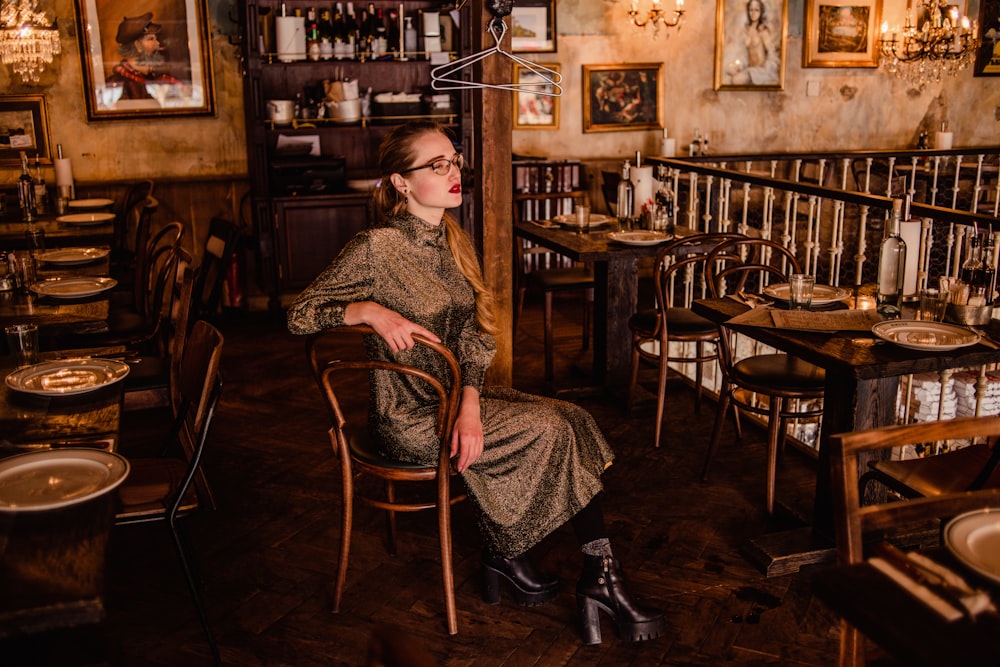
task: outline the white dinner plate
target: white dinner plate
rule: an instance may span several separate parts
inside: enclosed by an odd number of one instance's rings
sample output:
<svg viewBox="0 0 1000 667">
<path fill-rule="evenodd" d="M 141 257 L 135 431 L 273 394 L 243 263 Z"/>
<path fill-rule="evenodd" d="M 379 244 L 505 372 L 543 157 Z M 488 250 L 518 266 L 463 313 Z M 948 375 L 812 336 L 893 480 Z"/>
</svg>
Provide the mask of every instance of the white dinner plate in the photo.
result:
<svg viewBox="0 0 1000 667">
<path fill-rule="evenodd" d="M 105 224 L 111 221 L 115 218 L 114 214 L 109 212 L 93 212 L 89 213 L 79 213 L 63 215 L 56 218 L 59 222 L 76 225 L 96 225 Z"/>
<path fill-rule="evenodd" d="M 115 202 L 111 199 L 103 198 L 90 198 L 88 199 L 84 199 L 74 200 L 67 202 L 67 206 L 71 208 L 88 209 L 109 207 Z"/>
<path fill-rule="evenodd" d="M 815 284 L 813 291 L 812 305 L 819 306 L 831 304 L 851 296 L 851 290 L 834 286 Z M 776 283 L 766 287 L 761 291 L 764 295 L 778 301 L 789 301 L 789 296 L 790 292 L 788 283 Z"/>
<path fill-rule="evenodd" d="M 985 508 L 962 514 L 952 519 L 946 526 L 944 532 L 944 539 L 946 546 L 957 559 L 975 572 L 996 582 L 1000 582 L 1000 508 Z"/>
<path fill-rule="evenodd" d="M 56 396 L 80 394 L 96 390 L 115 383 L 125 378 L 129 372 L 129 364 L 117 360 L 96 358 L 79 358 L 77 359 L 62 359 L 43 362 L 17 369 L 6 376 L 6 385 L 16 391 L 46 396 Z"/>
<path fill-rule="evenodd" d="M 84 502 L 113 490 L 126 478 L 129 468 L 128 461 L 118 454 L 94 449 L 74 448 L 60 448 L 11 456 L 0 461 L 0 512 L 31 512 L 57 509 Z"/>
<path fill-rule="evenodd" d="M 83 247 L 78 248 L 67 248 L 47 251 L 37 254 L 36 259 L 47 263 L 63 265 L 77 265 L 84 264 L 104 258 L 109 254 L 109 250 L 105 248 Z"/>
<path fill-rule="evenodd" d="M 31 290 L 40 295 L 58 298 L 82 298 L 96 295 L 111 289 L 117 285 L 117 281 L 113 278 L 105 277 L 75 276 L 71 277 L 61 277 L 51 278 L 31 284 Z"/>
<path fill-rule="evenodd" d="M 612 232 L 607 235 L 611 240 L 628 245 L 645 246 L 656 245 L 672 239 L 673 236 L 662 232 L 646 231 L 623 231 L 621 232 Z"/>
<path fill-rule="evenodd" d="M 575 214 L 559 215 L 553 216 L 552 221 L 568 227 L 580 228 L 584 226 L 579 224 Z M 585 226 L 589 227 L 595 227 L 605 225 L 613 221 L 611 217 L 601 214 L 592 214 L 590 214 L 589 223 Z"/>
<path fill-rule="evenodd" d="M 961 326 L 938 322 L 910 320 L 888 320 L 877 324 L 872 327 L 873 334 L 882 339 L 905 348 L 926 351 L 948 351 L 973 345 L 979 342 L 980 336 L 972 330 Z"/>
</svg>

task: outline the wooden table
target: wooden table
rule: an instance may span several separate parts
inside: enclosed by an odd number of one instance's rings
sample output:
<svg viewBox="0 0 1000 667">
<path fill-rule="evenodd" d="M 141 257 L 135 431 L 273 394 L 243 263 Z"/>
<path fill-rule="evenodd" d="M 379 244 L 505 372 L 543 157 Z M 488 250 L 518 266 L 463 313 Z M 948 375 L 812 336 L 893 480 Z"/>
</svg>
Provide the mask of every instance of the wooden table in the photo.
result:
<svg viewBox="0 0 1000 667">
<path fill-rule="evenodd" d="M 613 242 L 608 235 L 617 228 L 610 225 L 585 232 L 558 227 L 546 228 L 531 222 L 522 222 L 515 225 L 514 234 L 566 256 L 575 261 L 593 264 L 595 280 L 593 375 L 594 382 L 597 387 L 619 388 L 627 385 L 630 371 L 631 353 L 631 335 L 628 328 L 628 320 L 636 312 L 638 304 L 638 264 L 641 257 L 655 257 L 661 245 L 635 246 Z M 677 236 L 688 236 L 696 233 L 684 227 L 676 227 Z"/>
<path fill-rule="evenodd" d="M 91 224 L 83 225 L 60 222 L 55 215 L 43 215 L 37 219 L 35 226 L 45 232 L 45 248 L 60 248 L 78 246 L 107 245 L 112 242 L 114 234 L 113 219 L 106 224 Z M 0 250 L 9 250 L 26 249 L 30 247 L 25 233 L 30 225 L 21 219 L 18 211 L 17 219 L 6 217 L 0 218 Z"/>
<path fill-rule="evenodd" d="M 964 367 L 979 367 L 1000 362 L 1000 350 L 983 343 L 949 352 L 931 352 L 906 349 L 890 344 L 859 344 L 856 340 L 875 340 L 864 332 L 828 333 L 738 325 L 733 325 L 732 329 L 779 350 L 793 355 L 824 369 L 826 373 L 824 409 L 818 455 L 816 486 L 813 507 L 812 527 L 804 530 L 770 534 L 751 540 L 747 553 L 770 577 L 796 571 L 803 564 L 827 561 L 833 558 L 832 499 L 830 488 L 828 438 L 832 434 L 862 430 L 894 423 L 896 399 L 901 376 Z M 749 309 L 732 298 L 695 300 L 691 307 L 696 313 L 721 324 Z M 991 335 L 1000 340 L 1000 331 L 993 330 Z"/>
<path fill-rule="evenodd" d="M 928 667 L 995 667 L 1000 661 L 1000 616 L 993 613 L 979 614 L 974 622 L 966 617 L 949 623 L 868 563 L 864 562 L 827 569 L 816 574 L 812 584 L 817 596 L 858 629 L 905 665 Z M 945 550 L 935 550 L 930 556 L 952 568 L 976 586 L 990 591 L 995 603 L 1000 605 L 1000 593 L 983 581 L 973 581 L 972 577 L 961 570 Z"/>
</svg>

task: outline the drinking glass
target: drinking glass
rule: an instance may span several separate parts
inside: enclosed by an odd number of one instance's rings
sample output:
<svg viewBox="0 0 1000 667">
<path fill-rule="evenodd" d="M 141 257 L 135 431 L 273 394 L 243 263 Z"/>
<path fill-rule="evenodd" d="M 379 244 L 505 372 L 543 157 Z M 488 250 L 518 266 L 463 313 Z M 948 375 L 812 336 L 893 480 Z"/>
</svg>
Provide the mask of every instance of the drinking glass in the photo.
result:
<svg viewBox="0 0 1000 667">
<path fill-rule="evenodd" d="M 801 309 L 808 309 L 811 305 L 815 280 L 813 276 L 805 274 L 792 274 L 789 280 L 789 300 L 790 308 L 794 310 Z"/>
<path fill-rule="evenodd" d="M 31 285 L 35 283 L 37 279 L 35 257 L 29 252 L 18 251 L 15 256 L 16 266 L 16 272 L 15 276 L 18 288 L 22 291 L 26 292 L 30 290 Z"/>
<path fill-rule="evenodd" d="M 33 324 L 16 324 L 5 327 L 8 347 L 15 362 L 15 366 L 19 368 L 37 363 L 37 359 L 39 344 L 38 327 Z"/>
<path fill-rule="evenodd" d="M 936 321 L 938 322 L 943 320 L 948 300 L 948 295 L 935 288 L 927 288 L 921 291 L 919 298 L 919 303 L 916 315 L 916 319 L 926 321 Z"/>
<path fill-rule="evenodd" d="M 577 205 L 575 209 L 576 220 L 579 227 L 584 229 L 589 228 L 590 222 L 590 214 L 591 210 L 590 206 L 582 205 Z"/>
</svg>

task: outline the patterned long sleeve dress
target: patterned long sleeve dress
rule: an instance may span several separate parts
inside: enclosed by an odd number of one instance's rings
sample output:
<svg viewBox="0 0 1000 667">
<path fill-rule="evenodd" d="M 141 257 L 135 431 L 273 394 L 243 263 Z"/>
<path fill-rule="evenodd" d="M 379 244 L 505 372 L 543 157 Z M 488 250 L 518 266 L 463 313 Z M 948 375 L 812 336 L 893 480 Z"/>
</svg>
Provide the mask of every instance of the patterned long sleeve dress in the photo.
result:
<svg viewBox="0 0 1000 667">
<path fill-rule="evenodd" d="M 296 299 L 288 312 L 288 328 L 292 333 L 306 334 L 344 325 L 344 310 L 349 303 L 372 300 L 433 331 L 456 356 L 461 366 L 463 385 L 479 389 L 485 443 L 483 455 L 461 475 L 477 507 L 481 532 L 495 554 L 510 558 L 523 553 L 582 509 L 602 488 L 600 477 L 614 455 L 591 415 L 576 405 L 500 387 L 483 388 L 484 375 L 496 351 L 493 338 L 477 330 L 473 289 L 458 268 L 447 244 L 445 224 L 432 225 L 406 212 L 381 227 L 359 233 L 324 272 Z M 426 387 L 394 375 L 373 375 L 373 405 L 369 415 L 370 428 L 389 456 L 431 465 L 435 465 L 440 447 L 434 434 L 435 400 Z M 379 336 L 366 336 L 369 356 L 399 361 L 427 369 L 440 378 L 447 378 L 441 357 L 421 346 L 394 354 Z"/>
</svg>

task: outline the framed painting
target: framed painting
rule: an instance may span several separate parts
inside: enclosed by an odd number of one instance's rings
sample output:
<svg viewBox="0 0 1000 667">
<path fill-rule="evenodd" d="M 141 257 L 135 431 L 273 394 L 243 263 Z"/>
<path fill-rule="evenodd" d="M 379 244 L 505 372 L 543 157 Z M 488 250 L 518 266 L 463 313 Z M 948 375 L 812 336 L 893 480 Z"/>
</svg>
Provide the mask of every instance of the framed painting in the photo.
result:
<svg viewBox="0 0 1000 667">
<path fill-rule="evenodd" d="M 806 0 L 803 49 L 803 68 L 874 68 L 878 66 L 879 53 L 878 48 L 879 27 L 881 19 L 882 0 L 843 0 L 848 4 L 832 3 L 827 0 Z"/>
<path fill-rule="evenodd" d="M 551 81 L 543 78 L 539 74 L 519 65 L 515 65 L 515 84 L 523 88 L 513 92 L 514 100 L 513 129 L 525 130 L 553 130 L 559 128 L 559 97 L 543 93 L 553 93 L 555 88 Z M 543 66 L 556 72 L 560 71 L 559 64 L 539 63 Z M 523 87 L 531 89 L 526 91 Z"/>
<path fill-rule="evenodd" d="M 597 132 L 662 129 L 663 63 L 647 63 L 622 65 L 583 65 L 583 132 Z"/>
<path fill-rule="evenodd" d="M 0 167 L 20 167 L 20 152 L 25 152 L 33 165 L 36 155 L 40 164 L 52 164 L 45 99 L 43 95 L 14 95 L 0 97 Z"/>
<path fill-rule="evenodd" d="M 783 90 L 788 16 L 788 0 L 717 0 L 715 65 L 714 90 Z"/>
<path fill-rule="evenodd" d="M 519 0 L 512 8 L 510 17 L 512 38 L 511 47 L 513 52 L 556 52 L 556 23 L 555 0 Z"/>
<path fill-rule="evenodd" d="M 214 115 L 214 95 L 206 0 L 151 0 L 138 4 L 121 0 L 76 0 L 77 21 L 88 119 L 92 121 L 207 115 Z"/>
<path fill-rule="evenodd" d="M 1000 76 L 1000 0 L 980 0 L 979 24 L 982 37 L 982 42 L 977 51 L 974 66 L 974 76 Z"/>
</svg>

